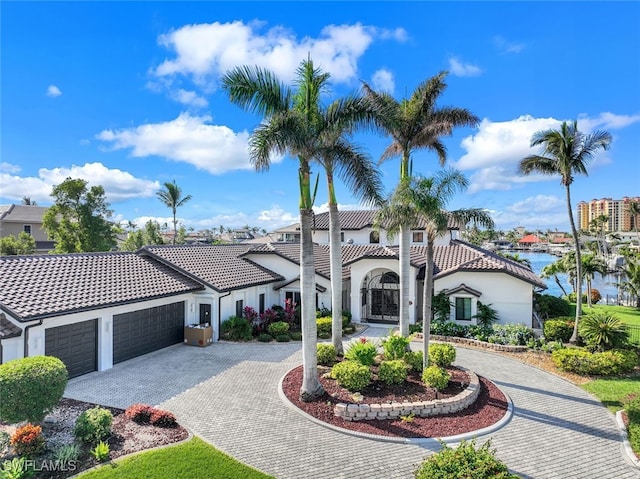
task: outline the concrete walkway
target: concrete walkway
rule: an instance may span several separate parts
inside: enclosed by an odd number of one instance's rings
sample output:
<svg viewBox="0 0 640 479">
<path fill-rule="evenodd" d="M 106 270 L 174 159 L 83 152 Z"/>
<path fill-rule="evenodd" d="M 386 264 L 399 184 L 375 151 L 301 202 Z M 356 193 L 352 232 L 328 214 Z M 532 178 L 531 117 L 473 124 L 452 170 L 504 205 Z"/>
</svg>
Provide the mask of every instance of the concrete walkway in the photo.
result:
<svg viewBox="0 0 640 479">
<path fill-rule="evenodd" d="M 285 405 L 278 395 L 278 382 L 287 371 L 301 363 L 300 343 L 240 344 L 220 342 L 203 349 L 178 345 L 120 364 L 108 371 L 93 373 L 70 381 L 64 396 L 122 408 L 136 402 L 158 405 L 175 413 L 179 421 L 210 443 L 241 461 L 282 479 L 318 478 L 325 479 L 362 479 L 412 478 L 416 466 L 432 452 L 431 447 L 381 442 L 339 433 L 311 422 Z M 498 456 L 515 473 L 524 478 L 549 479 L 604 479 L 640 478 L 640 471 L 632 467 L 625 459 L 622 442 L 613 417 L 599 402 L 578 387 L 553 375 L 502 356 L 475 350 L 458 348 L 457 364 L 470 368 L 493 381 L 514 401 L 514 417 L 507 425 L 489 436 Z M 379 337 L 388 331 L 383 328 L 370 328 L 362 334 L 369 337 Z"/>
</svg>

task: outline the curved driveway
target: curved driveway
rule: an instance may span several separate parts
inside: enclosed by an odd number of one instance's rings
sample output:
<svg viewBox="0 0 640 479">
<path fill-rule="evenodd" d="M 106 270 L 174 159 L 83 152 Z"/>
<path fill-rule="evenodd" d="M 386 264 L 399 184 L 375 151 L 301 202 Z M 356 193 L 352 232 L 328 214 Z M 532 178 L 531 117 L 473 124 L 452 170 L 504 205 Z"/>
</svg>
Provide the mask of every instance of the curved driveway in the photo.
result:
<svg viewBox="0 0 640 479">
<path fill-rule="evenodd" d="M 118 365 L 107 371 L 93 373 L 70 381 L 64 396 L 122 408 L 136 402 L 158 405 L 175 413 L 179 421 L 199 436 L 243 462 L 282 479 L 365 479 L 412 478 L 416 466 L 431 452 L 433 447 L 382 442 L 339 433 L 311 422 L 285 405 L 278 396 L 278 383 L 284 373 L 301 362 L 300 343 L 243 344 L 220 342 L 204 349 L 177 345 Z M 553 375 L 502 356 L 477 350 L 458 348 L 457 364 L 470 368 L 494 381 L 514 402 L 514 417 L 505 427 L 480 440 L 490 437 L 498 457 L 523 478 L 640 479 L 640 470 L 633 468 L 625 459 L 622 441 L 613 417 L 598 401 L 578 387 Z M 364 335 L 371 337 L 386 334 L 384 328 L 369 328 Z"/>
</svg>

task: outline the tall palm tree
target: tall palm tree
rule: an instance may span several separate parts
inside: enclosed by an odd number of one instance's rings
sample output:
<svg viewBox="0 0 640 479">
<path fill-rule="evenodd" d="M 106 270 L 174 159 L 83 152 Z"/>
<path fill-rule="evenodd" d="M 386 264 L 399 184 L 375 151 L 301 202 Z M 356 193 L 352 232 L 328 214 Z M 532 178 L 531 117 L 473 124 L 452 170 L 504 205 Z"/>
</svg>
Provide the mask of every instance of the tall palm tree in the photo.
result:
<svg viewBox="0 0 640 479">
<path fill-rule="evenodd" d="M 379 206 L 383 202 L 381 194 L 382 184 L 379 171 L 366 154 L 348 140 L 347 135 L 359 118 L 349 115 L 347 121 L 331 120 L 332 128 L 321 136 L 320 151 L 315 160 L 324 168 L 326 174 L 328 193 L 329 222 L 330 260 L 332 327 L 332 343 L 340 355 L 343 351 L 342 340 L 342 267 L 340 231 L 341 229 L 334 177 L 338 176 L 355 195 L 367 203 Z M 340 102 L 334 102 L 328 109 L 328 118 L 333 116 L 329 113 L 339 106 Z"/>
<path fill-rule="evenodd" d="M 625 264 L 623 268 L 625 279 L 621 285 L 621 289 L 627 292 L 631 297 L 635 297 L 636 302 L 635 307 L 640 309 L 640 256 L 625 255 Z"/>
<path fill-rule="evenodd" d="M 560 259 L 543 267 L 540 273 L 540 277 L 544 279 L 548 278 L 553 277 L 556 283 L 561 290 L 564 296 L 568 296 L 567 292 L 561 283 L 557 274 L 568 273 L 564 265 L 564 262 Z"/>
<path fill-rule="evenodd" d="M 317 367 L 317 328 L 315 318 L 315 274 L 312 235 L 312 220 L 315 191 L 311 184 L 311 162 L 327 155 L 327 137 L 335 134 L 335 127 L 351 114 L 362 115 L 361 100 L 354 98 L 338 102 L 326 109 L 321 106 L 321 97 L 327 88 L 330 75 L 315 68 L 311 58 L 301 63 L 296 73 L 296 90 L 283 86 L 272 72 L 256 67 L 238 67 L 225 74 L 222 79 L 222 84 L 232 102 L 244 109 L 261 115 L 265 118 L 252 134 L 249 142 L 251 162 L 258 171 L 268 171 L 271 162 L 270 157 L 272 153 L 287 154 L 298 159 L 299 204 L 301 232 L 300 252 L 303 349 L 303 379 L 300 395 L 301 400 L 310 401 L 324 393 L 319 381 Z"/>
<path fill-rule="evenodd" d="M 172 210 L 173 220 L 173 231 L 174 231 L 172 243 L 175 245 L 178 232 L 177 227 L 176 212 L 178 207 L 182 206 L 193 197 L 190 195 L 182 196 L 182 190 L 176 183 L 174 179 L 173 182 L 164 182 L 164 188 L 156 193 L 158 198 L 168 207 Z"/>
<path fill-rule="evenodd" d="M 591 254 L 582 255 L 582 273 L 583 277 L 586 281 L 587 293 L 587 304 L 590 308 L 592 306 L 591 295 L 592 285 L 592 281 L 595 277 L 595 273 L 599 273 L 603 278 L 608 273 L 607 266 L 604 260 L 597 255 Z"/>
<path fill-rule="evenodd" d="M 447 204 L 456 193 L 467 189 L 468 181 L 463 174 L 455 170 L 442 170 L 432 177 L 426 178 L 412 177 L 402 180 L 391 197 L 387 205 L 379 211 L 377 221 L 385 226 L 390 235 L 400 232 L 408 217 L 413 225 L 421 220 L 425 222 L 425 234 L 427 239 L 425 273 L 423 293 L 423 366 L 427 367 L 429 347 L 430 327 L 433 315 L 432 306 L 433 289 L 434 245 L 437 238 L 447 232 L 450 224 L 454 223 L 461 227 L 470 224 L 487 228 L 494 228 L 494 222 L 486 210 L 474 208 L 446 211 Z"/>
<path fill-rule="evenodd" d="M 570 187 L 574 180 L 574 176 L 579 174 L 588 175 L 587 165 L 598 149 L 607 150 L 612 140 L 610 133 L 603 131 L 596 131 L 590 134 L 583 134 L 578 130 L 577 121 L 571 123 L 563 122 L 559 130 L 552 129 L 535 132 L 531 140 L 531 147 L 542 147 L 541 155 L 530 155 L 520 161 L 519 168 L 522 174 L 526 175 L 536 172 L 548 175 L 560 175 L 562 184 L 565 188 L 568 214 L 575 244 L 576 268 L 576 277 L 581 278 L 581 265 L 580 242 L 573 215 L 570 192 Z M 580 279 L 577 281 L 576 308 L 576 318 L 574 324 L 574 331 L 569 341 L 573 343 L 577 342 L 579 320 L 582 314 L 582 291 Z"/>
<path fill-rule="evenodd" d="M 427 149 L 437 153 L 440 165 L 444 165 L 446 161 L 446 148 L 439 138 L 452 134 L 454 127 L 465 126 L 475 126 L 480 119 L 466 109 L 454 107 L 439 107 L 436 102 L 446 89 L 445 79 L 448 73 L 444 71 L 424 81 L 418 86 L 409 99 L 397 100 L 387 93 L 374 91 L 368 84 L 364 83 L 363 87 L 371 109 L 374 114 L 377 127 L 391 137 L 391 144 L 384 150 L 380 162 L 396 157 L 400 157 L 400 183 L 412 176 L 412 155 L 416 150 Z M 407 221 L 399 231 L 400 263 L 400 333 L 404 336 L 408 335 L 409 317 L 409 273 L 410 269 L 409 256 L 410 229 L 412 225 Z"/>
<path fill-rule="evenodd" d="M 37 202 L 29 197 L 28 196 L 24 196 L 22 199 L 22 205 L 33 206 L 37 206 Z"/>
<path fill-rule="evenodd" d="M 638 239 L 638 243 L 640 244 L 640 234 L 639 230 L 640 216 L 640 201 L 635 200 L 631 200 L 627 205 L 626 209 L 631 218 L 633 218 L 633 223 L 636 234 Z"/>
</svg>

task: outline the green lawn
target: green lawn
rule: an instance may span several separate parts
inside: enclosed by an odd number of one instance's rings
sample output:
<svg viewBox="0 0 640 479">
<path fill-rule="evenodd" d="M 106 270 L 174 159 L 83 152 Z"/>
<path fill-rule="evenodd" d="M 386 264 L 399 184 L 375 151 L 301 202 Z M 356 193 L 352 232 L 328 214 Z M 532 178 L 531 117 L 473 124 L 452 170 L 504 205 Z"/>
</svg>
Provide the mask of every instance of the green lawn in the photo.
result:
<svg viewBox="0 0 640 479">
<path fill-rule="evenodd" d="M 583 305 L 583 311 L 585 314 L 596 310 L 609 312 L 616 315 L 622 321 L 627 324 L 640 326 L 640 310 L 630 307 L 623 306 L 605 305 L 596 304 L 593 308 L 589 308 Z"/>
<path fill-rule="evenodd" d="M 182 444 L 139 454 L 99 468 L 81 475 L 81 479 L 163 479 L 167 478 L 180 479 L 270 479 L 274 478 L 247 466 L 214 448 L 198 438 L 194 438 Z"/>
<path fill-rule="evenodd" d="M 581 386 L 589 392 L 594 395 L 611 411 L 615 412 L 623 408 L 622 401 L 627 395 L 634 392 L 640 394 L 640 376 L 624 378 L 607 378 L 597 379 Z"/>
</svg>

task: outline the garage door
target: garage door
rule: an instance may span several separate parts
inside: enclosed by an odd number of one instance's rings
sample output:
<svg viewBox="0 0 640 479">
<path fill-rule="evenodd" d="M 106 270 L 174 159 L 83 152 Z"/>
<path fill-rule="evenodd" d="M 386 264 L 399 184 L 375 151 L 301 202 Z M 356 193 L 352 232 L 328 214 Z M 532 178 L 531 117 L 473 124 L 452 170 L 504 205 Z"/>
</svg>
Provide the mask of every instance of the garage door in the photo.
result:
<svg viewBox="0 0 640 479">
<path fill-rule="evenodd" d="M 76 377 L 97 370 L 97 319 L 90 320 L 58 327 L 45 329 L 45 354 L 51 356 L 55 356 L 62 360 L 66 366 L 69 373 L 69 377 Z"/>
<path fill-rule="evenodd" d="M 113 360 L 114 364 L 178 343 L 182 342 L 184 337 L 184 324 L 185 306 L 183 301 L 162 306 L 115 315 L 113 319 Z"/>
</svg>

